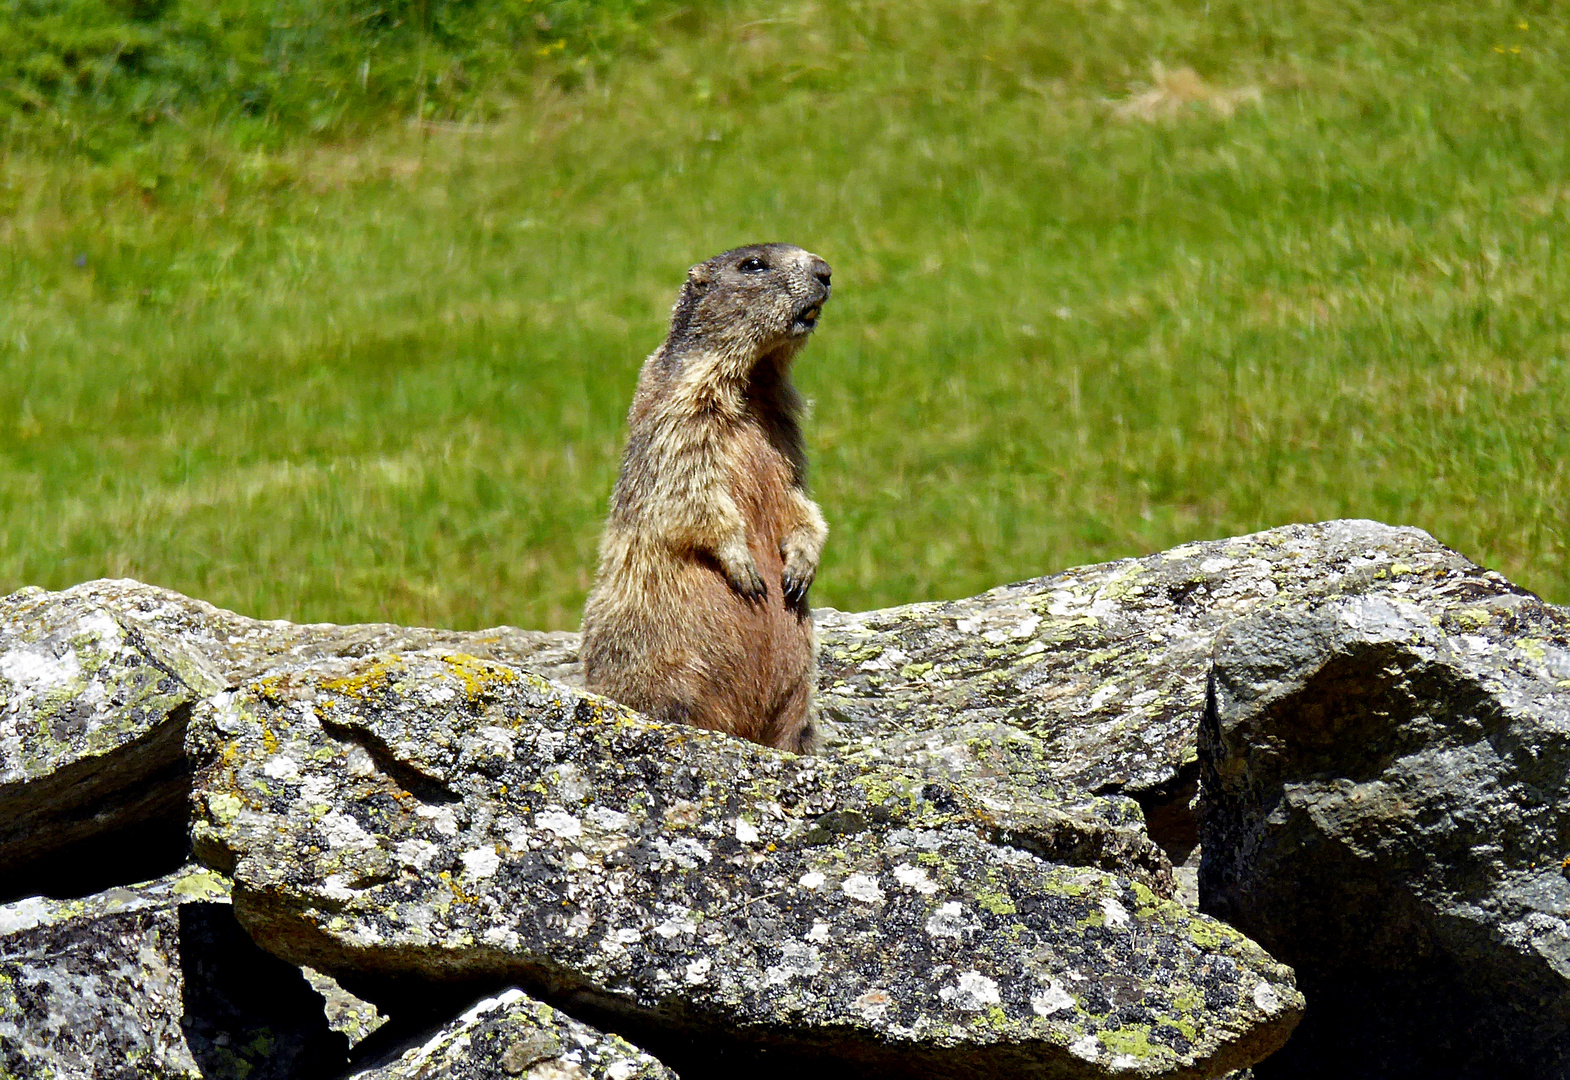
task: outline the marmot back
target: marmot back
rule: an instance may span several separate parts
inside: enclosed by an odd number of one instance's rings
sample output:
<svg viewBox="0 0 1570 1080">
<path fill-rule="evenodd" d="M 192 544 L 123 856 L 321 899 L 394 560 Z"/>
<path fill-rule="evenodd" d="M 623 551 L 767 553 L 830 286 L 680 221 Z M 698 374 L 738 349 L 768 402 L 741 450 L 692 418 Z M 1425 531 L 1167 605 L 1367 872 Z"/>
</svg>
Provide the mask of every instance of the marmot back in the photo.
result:
<svg viewBox="0 0 1570 1080">
<path fill-rule="evenodd" d="M 629 416 L 629 434 L 601 546 L 599 571 L 585 608 L 581 647 L 587 687 L 653 716 L 727 732 L 798 753 L 812 748 L 816 644 L 807 598 L 827 532 L 820 510 L 805 494 L 805 457 L 798 423 L 799 401 L 788 379 L 789 366 L 812 331 L 830 291 L 830 268 L 821 258 L 788 244 L 764 244 L 734 249 L 692 267 L 676 301 L 666 342 L 644 362 Z"/>
</svg>

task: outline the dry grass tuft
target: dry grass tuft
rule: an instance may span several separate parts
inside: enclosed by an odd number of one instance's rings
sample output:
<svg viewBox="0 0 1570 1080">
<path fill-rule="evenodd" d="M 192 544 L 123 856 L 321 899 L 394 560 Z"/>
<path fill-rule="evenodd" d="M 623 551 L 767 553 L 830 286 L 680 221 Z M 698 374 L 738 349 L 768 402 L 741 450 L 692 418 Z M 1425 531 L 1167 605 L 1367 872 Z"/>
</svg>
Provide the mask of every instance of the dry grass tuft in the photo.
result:
<svg viewBox="0 0 1570 1080">
<path fill-rule="evenodd" d="M 1158 62 L 1152 65 L 1152 87 L 1125 100 L 1113 103 L 1113 113 L 1121 119 L 1155 122 L 1191 113 L 1193 106 L 1206 106 L 1223 118 L 1231 118 L 1239 107 L 1246 104 L 1260 105 L 1263 96 L 1259 87 L 1250 85 L 1230 90 L 1223 90 L 1207 84 L 1192 68 L 1185 66 L 1169 70 Z"/>
</svg>

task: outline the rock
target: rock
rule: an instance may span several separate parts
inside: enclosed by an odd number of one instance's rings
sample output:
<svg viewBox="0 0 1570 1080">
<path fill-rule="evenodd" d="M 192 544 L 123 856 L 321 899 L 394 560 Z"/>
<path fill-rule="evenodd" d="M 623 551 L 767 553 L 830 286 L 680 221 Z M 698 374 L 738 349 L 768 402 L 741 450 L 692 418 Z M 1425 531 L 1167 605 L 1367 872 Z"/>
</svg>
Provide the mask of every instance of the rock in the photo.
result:
<svg viewBox="0 0 1570 1080">
<path fill-rule="evenodd" d="M 439 646 L 528 666 L 551 676 L 576 667 L 576 636 L 503 629 L 465 633 L 385 626 L 299 625 L 248 619 L 175 593 L 129 581 L 104 580 L 53 593 L 31 587 L 0 600 L 0 882 L 0 902 L 32 890 L 75 895 L 176 867 L 184 858 L 190 775 L 182 751 L 186 718 L 194 701 L 278 665 L 381 651 Z M 131 851 L 141 853 L 139 866 L 125 864 Z"/>
<path fill-rule="evenodd" d="M 350 1080 L 418 1080 L 434 1074 L 456 1080 L 676 1080 L 676 1075 L 659 1062 L 615 1035 L 606 1035 L 512 988 L 499 995 L 481 1000 L 429 1039 L 403 1052 L 393 1061 L 353 1074 Z"/>
<path fill-rule="evenodd" d="M 741 1046 L 906 1076 L 1214 1076 L 1254 1062 L 1284 1042 L 1302 1006 L 1289 972 L 1232 929 L 1162 899 L 1147 885 L 1096 868 L 1047 862 L 1037 852 L 1074 855 L 1068 833 L 1117 833 L 1127 822 L 1097 822 L 1098 804 L 1083 800 L 1056 816 L 996 802 L 996 791 L 873 763 L 795 757 L 696 729 L 661 725 L 606 701 L 493 662 L 432 650 L 276 670 L 200 705 L 187 740 L 197 764 L 197 855 L 234 876 L 238 919 L 272 953 L 323 970 L 431 980 L 508 980 L 577 1014 L 591 1009 L 682 1070 L 661 1045 Z"/>
<path fill-rule="evenodd" d="M 89 595 L 50 594 L 32 588 L 0 600 L 0 880 L 0 899 L 8 898 L 35 876 L 21 869 L 64 848 L 155 821 L 173 819 L 182 834 L 189 789 L 188 772 L 182 749 L 185 724 L 193 702 L 220 687 L 210 668 L 177 639 L 117 617 L 115 610 Z"/>
<path fill-rule="evenodd" d="M 966 599 L 851 614 L 825 609 L 817 612 L 821 641 L 820 698 L 833 744 L 871 743 L 893 757 L 909 750 L 933 750 L 969 738 L 978 727 L 1004 725 L 1038 741 L 1052 776 L 1098 793 L 1123 792 L 1142 799 L 1171 791 L 1196 772 L 1195 742 L 1214 637 L 1224 626 L 1267 602 L 1289 605 L 1326 592 L 1385 587 L 1383 583 L 1423 567 L 1472 565 L 1419 530 L 1356 520 L 1291 526 L 1231 539 L 1188 544 L 1155 555 L 1078 568 L 1000 588 Z"/>
<path fill-rule="evenodd" d="M 346 1042 L 327 1028 L 319 999 L 297 970 L 260 950 L 235 922 L 227 902 L 228 882 L 204 869 L 193 870 L 71 902 L 30 898 L 0 908 L 0 1076 L 22 1080 L 112 1080 L 132 1076 L 154 1080 L 305 1080 L 336 1075 L 347 1066 Z"/>
<path fill-rule="evenodd" d="M 1284 1051 L 1255 1069 L 1259 1077 L 1570 1077 L 1570 655 L 1570 614 L 1472 566 L 1408 563 L 1376 594 L 1329 596 L 1309 604 L 1276 604 L 1224 630 L 1215 647 L 1213 698 L 1200 738 L 1205 803 L 1200 888 L 1203 908 L 1235 924 L 1297 969 L 1310 1002 L 1308 1021 Z"/>
</svg>

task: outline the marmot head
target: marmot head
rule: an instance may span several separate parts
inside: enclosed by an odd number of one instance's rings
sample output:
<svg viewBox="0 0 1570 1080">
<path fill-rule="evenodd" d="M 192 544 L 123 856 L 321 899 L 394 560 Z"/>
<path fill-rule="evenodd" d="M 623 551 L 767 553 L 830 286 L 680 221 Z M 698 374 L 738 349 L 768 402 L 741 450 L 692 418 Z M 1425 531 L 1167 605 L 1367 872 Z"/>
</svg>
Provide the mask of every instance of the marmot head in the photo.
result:
<svg viewBox="0 0 1570 1080">
<path fill-rule="evenodd" d="M 668 343 L 670 351 L 679 353 L 712 352 L 749 365 L 771 354 L 787 360 L 806 342 L 830 293 L 830 266 L 820 257 L 790 244 L 772 243 L 736 248 L 711 258 L 691 268 L 674 307 Z"/>
</svg>

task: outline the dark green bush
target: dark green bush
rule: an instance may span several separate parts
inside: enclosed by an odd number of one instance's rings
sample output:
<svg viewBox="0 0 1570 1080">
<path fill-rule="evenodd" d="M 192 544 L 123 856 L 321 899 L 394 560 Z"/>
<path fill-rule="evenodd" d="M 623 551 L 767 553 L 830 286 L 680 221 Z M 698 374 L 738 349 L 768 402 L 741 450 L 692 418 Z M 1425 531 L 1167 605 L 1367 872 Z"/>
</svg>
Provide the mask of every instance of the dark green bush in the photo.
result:
<svg viewBox="0 0 1570 1080">
<path fill-rule="evenodd" d="M 90 146 L 127 141 L 148 126 L 196 119 L 237 121 L 236 128 L 261 141 L 301 132 L 340 134 L 393 113 L 438 120 L 464 119 L 485 112 L 488 96 L 506 92 L 510 81 L 546 62 L 567 79 L 617 53 L 646 49 L 655 8 L 672 6 L 656 0 L 0 0 L 0 125 L 31 136 L 50 134 Z"/>
</svg>

